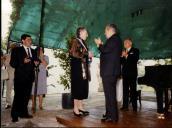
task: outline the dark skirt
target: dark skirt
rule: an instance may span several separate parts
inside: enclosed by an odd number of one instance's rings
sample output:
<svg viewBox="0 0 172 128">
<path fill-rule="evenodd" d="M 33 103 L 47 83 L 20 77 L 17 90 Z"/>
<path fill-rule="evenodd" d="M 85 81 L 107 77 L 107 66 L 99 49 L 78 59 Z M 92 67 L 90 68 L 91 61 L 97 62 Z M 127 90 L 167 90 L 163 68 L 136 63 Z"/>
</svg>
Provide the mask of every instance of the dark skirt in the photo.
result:
<svg viewBox="0 0 172 128">
<path fill-rule="evenodd" d="M 71 58 L 70 64 L 71 68 L 71 90 L 72 98 L 75 99 L 80 100 L 87 99 L 88 97 L 88 92 L 89 88 L 88 83 L 88 79 L 83 79 L 82 74 L 82 66 L 81 59 L 72 57 Z"/>
</svg>

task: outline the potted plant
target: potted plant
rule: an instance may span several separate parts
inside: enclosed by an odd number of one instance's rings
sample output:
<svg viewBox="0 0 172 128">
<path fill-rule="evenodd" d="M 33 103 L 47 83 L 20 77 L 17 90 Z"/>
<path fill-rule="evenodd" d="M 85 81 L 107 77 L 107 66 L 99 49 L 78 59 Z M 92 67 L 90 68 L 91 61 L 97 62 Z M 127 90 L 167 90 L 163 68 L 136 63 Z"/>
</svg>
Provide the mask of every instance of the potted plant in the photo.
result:
<svg viewBox="0 0 172 128">
<path fill-rule="evenodd" d="M 60 67 L 64 70 L 64 72 L 61 76 L 60 74 L 60 81 L 59 79 L 58 83 L 64 86 L 64 90 L 66 90 L 66 89 L 70 90 L 71 84 L 70 75 L 71 71 L 70 64 L 70 59 L 68 50 L 69 49 L 70 41 L 71 38 L 67 38 L 67 42 L 66 40 L 67 46 L 66 44 L 67 48 L 67 49 L 59 49 L 54 51 L 54 54 L 56 58 L 59 58 Z M 70 91 L 68 92 L 70 93 L 62 93 L 62 108 L 66 109 L 70 109 L 73 108 L 73 102 L 72 97 Z"/>
</svg>

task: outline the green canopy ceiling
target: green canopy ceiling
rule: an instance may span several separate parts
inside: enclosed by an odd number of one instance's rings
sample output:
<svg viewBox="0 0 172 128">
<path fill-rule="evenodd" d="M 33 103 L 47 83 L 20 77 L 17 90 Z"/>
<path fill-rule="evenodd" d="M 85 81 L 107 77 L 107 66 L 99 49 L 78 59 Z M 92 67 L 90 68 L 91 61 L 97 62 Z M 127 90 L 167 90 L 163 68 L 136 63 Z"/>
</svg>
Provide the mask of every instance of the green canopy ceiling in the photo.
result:
<svg viewBox="0 0 172 128">
<path fill-rule="evenodd" d="M 163 58 L 172 57 L 172 0 L 107 0 L 45 0 L 45 5 L 43 9 L 44 13 L 42 17 L 43 18 L 41 42 L 45 47 L 50 48 L 59 48 L 66 49 L 66 39 L 71 33 L 75 33 L 76 28 L 79 26 L 85 26 L 89 32 L 89 36 L 88 43 L 90 50 L 92 50 L 96 56 L 100 56 L 93 39 L 99 35 L 105 41 L 104 32 L 104 28 L 106 24 L 110 23 L 114 23 L 118 25 L 122 39 L 129 36 L 133 38 L 133 40 L 135 47 L 139 48 L 141 53 L 141 58 Z M 10 37 L 11 40 L 20 40 L 21 34 L 26 33 L 30 34 L 32 36 L 34 44 L 38 44 L 39 40 L 40 29 L 41 19 L 41 14 L 42 0 L 24 0 L 24 3 L 21 9 L 20 14 L 20 18 L 13 27 Z"/>
</svg>

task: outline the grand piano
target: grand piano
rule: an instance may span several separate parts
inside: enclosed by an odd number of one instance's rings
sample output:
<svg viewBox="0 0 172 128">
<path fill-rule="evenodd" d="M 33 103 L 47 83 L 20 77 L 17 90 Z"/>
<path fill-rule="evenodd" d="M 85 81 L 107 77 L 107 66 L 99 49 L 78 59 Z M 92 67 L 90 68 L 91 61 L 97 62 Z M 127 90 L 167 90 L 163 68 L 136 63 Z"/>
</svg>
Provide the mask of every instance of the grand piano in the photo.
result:
<svg viewBox="0 0 172 128">
<path fill-rule="evenodd" d="M 172 100 L 172 99 L 169 98 L 168 92 L 169 88 L 172 92 L 172 65 L 159 65 L 157 66 L 146 66 L 145 69 L 145 76 L 141 77 L 138 78 L 138 84 L 142 84 L 153 87 L 154 88 L 156 92 L 157 106 L 158 111 L 162 110 L 162 109 L 165 111 L 163 112 L 167 112 L 170 104 L 171 104 Z M 165 101 L 165 105 L 165 109 L 164 110 L 163 107 L 163 101 Z M 164 99 L 163 93 L 164 95 L 165 93 L 165 100 Z"/>
</svg>

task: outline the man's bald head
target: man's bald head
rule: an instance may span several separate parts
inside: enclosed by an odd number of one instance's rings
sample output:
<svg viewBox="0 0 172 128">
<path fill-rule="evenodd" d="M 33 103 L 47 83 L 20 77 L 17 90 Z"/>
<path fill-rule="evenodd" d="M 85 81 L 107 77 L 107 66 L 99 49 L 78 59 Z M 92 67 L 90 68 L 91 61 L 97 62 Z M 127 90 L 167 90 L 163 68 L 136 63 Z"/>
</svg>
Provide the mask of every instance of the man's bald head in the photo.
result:
<svg viewBox="0 0 172 128">
<path fill-rule="evenodd" d="M 106 25 L 105 31 L 105 35 L 107 39 L 111 37 L 113 35 L 117 33 L 117 26 L 114 24 L 110 24 Z"/>
</svg>

